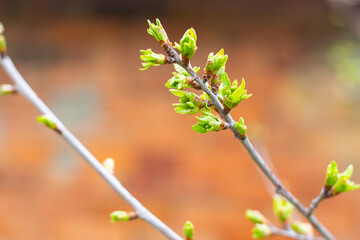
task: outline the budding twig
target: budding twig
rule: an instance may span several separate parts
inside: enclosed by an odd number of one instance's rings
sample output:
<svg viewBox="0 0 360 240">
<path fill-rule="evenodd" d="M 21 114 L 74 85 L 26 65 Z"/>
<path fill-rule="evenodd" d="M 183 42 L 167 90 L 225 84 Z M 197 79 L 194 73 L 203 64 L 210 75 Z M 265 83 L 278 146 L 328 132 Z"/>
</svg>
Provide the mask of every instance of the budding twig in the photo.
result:
<svg viewBox="0 0 360 240">
<path fill-rule="evenodd" d="M 19 92 L 22 94 L 43 114 L 50 117 L 56 124 L 57 128 L 62 133 L 61 135 L 83 158 L 95 171 L 97 171 L 104 180 L 124 199 L 134 208 L 139 218 L 147 222 L 169 239 L 174 240 L 181 240 L 183 239 L 155 216 L 146 208 L 121 184 L 117 178 L 106 169 L 102 165 L 89 151 L 62 123 L 47 106 L 37 95 L 31 88 L 18 71 L 9 57 L 7 56 L 0 58 L 0 64 L 18 88 Z"/>
<path fill-rule="evenodd" d="M 277 193 L 278 193 L 284 197 L 295 206 L 302 215 L 308 219 L 308 220 L 314 227 L 325 239 L 330 240 L 335 240 L 331 233 L 320 223 L 314 215 L 308 215 L 308 209 L 301 204 L 296 197 L 293 196 L 291 192 L 286 189 L 277 177 L 268 166 L 253 146 L 248 137 L 240 134 L 238 130 L 235 126 L 235 122 L 228 111 L 226 111 L 223 105 L 219 100 L 215 94 L 209 89 L 207 85 L 196 73 L 190 64 L 184 64 L 182 60 L 174 49 L 170 44 L 162 44 L 162 46 L 169 56 L 175 59 L 175 63 L 176 63 L 183 67 L 193 78 L 200 86 L 203 91 L 209 96 L 215 106 L 217 111 L 229 126 L 233 133 L 235 137 L 241 142 L 248 152 L 250 156 L 262 171 L 269 179 L 275 187 Z"/>
</svg>

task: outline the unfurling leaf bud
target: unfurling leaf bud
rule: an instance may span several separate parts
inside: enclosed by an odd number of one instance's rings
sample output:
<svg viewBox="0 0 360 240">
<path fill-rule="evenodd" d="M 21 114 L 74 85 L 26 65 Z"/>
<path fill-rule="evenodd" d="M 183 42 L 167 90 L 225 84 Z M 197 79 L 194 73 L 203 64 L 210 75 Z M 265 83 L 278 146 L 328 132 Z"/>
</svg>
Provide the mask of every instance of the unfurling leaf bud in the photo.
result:
<svg viewBox="0 0 360 240">
<path fill-rule="evenodd" d="M 228 55 L 224 55 L 224 51 L 222 48 L 215 56 L 213 52 L 209 54 L 208 58 L 204 71 L 207 75 L 208 74 L 212 75 L 217 73 L 220 68 L 224 67 L 228 58 Z"/>
<path fill-rule="evenodd" d="M 181 89 L 195 87 L 197 83 L 196 83 L 187 71 L 177 64 L 174 64 L 174 69 L 175 67 L 176 72 L 172 72 L 174 76 L 170 79 L 168 81 L 165 85 L 167 88 L 174 89 L 183 90 Z M 198 72 L 199 68 L 195 67 L 194 66 L 194 71 L 197 72 Z"/>
<path fill-rule="evenodd" d="M 193 222 L 187 221 L 186 220 L 186 224 L 185 222 L 183 229 L 184 229 L 184 234 L 187 240 L 191 240 L 193 237 L 194 231 L 194 227 L 192 223 Z"/>
<path fill-rule="evenodd" d="M 339 174 L 338 171 L 337 167 L 335 162 L 334 161 L 329 164 L 327 171 L 325 187 L 332 194 L 329 196 L 334 196 L 344 192 L 352 191 L 360 188 L 360 184 L 356 184 L 352 181 L 350 179 L 353 173 L 353 165 L 349 165 L 345 171 Z"/>
<path fill-rule="evenodd" d="M 239 131 L 241 137 L 245 137 L 247 129 L 247 127 L 244 123 L 244 121 L 242 117 L 240 117 L 239 121 L 234 124 L 235 128 Z"/>
<path fill-rule="evenodd" d="M 309 236 L 313 236 L 313 228 L 311 224 L 310 223 L 306 223 L 298 221 L 296 221 L 291 224 L 291 228 L 297 233 L 303 235 Z"/>
<path fill-rule="evenodd" d="M 253 229 L 252 230 L 252 238 L 254 239 L 258 239 L 265 238 L 270 236 L 272 232 L 270 227 L 266 224 L 263 224 L 257 223 Z"/>
<path fill-rule="evenodd" d="M 119 211 L 115 211 L 110 214 L 111 220 L 111 222 L 125 222 L 131 220 L 136 219 L 138 216 L 136 212 Z"/>
<path fill-rule="evenodd" d="M 15 86 L 10 84 L 2 84 L 0 87 L 0 95 L 12 95 L 16 93 L 17 91 Z"/>
<path fill-rule="evenodd" d="M 273 208 L 275 216 L 278 217 L 279 221 L 283 223 L 287 222 L 291 217 L 294 209 L 294 206 L 289 202 L 281 196 L 277 194 L 275 194 L 273 198 Z"/>
<path fill-rule="evenodd" d="M 165 55 L 153 53 L 151 49 L 146 49 L 148 50 L 140 50 L 140 52 L 144 55 L 140 55 L 140 59 L 144 61 L 142 64 L 144 68 L 139 70 L 143 71 L 147 69 L 151 66 L 157 66 L 162 65 L 167 63 Z"/>
<path fill-rule="evenodd" d="M 339 173 L 339 178 L 343 178 L 347 180 L 350 179 L 353 173 L 353 171 L 354 169 L 352 164 L 350 164 L 345 171 L 340 174 Z"/>
<path fill-rule="evenodd" d="M 107 159 L 102 162 L 104 163 L 102 163 L 105 169 L 112 174 L 114 174 L 115 164 L 115 163 L 114 159 L 110 158 L 107 158 Z"/>
<path fill-rule="evenodd" d="M 5 36 L 2 34 L 0 34 L 0 52 L 1 56 L 2 56 L 6 55 L 7 51 L 7 48 Z"/>
<path fill-rule="evenodd" d="M 335 161 L 332 161 L 327 167 L 326 173 L 325 186 L 326 188 L 330 188 L 337 182 L 338 178 L 338 169 L 337 165 Z"/>
<path fill-rule="evenodd" d="M 351 191 L 355 190 L 360 188 L 360 184 L 356 184 L 352 181 L 349 180 L 344 177 L 340 177 L 336 183 L 333 187 L 333 195 L 336 195 L 340 193 Z"/>
<path fill-rule="evenodd" d="M 147 21 L 149 25 L 149 29 L 147 30 L 149 34 L 153 36 L 155 39 L 161 43 L 170 43 L 170 42 L 167 36 L 166 32 L 161 24 L 160 20 L 158 19 L 156 19 L 156 25 L 150 22 L 150 20 L 147 20 Z"/>
<path fill-rule="evenodd" d="M 221 129 L 220 126 L 222 126 L 222 121 L 218 119 L 215 115 L 211 113 L 209 109 L 204 108 L 200 110 L 203 115 L 200 117 L 196 117 L 198 121 L 198 123 L 192 126 L 192 129 L 197 132 L 202 133 L 207 133 L 213 131 L 217 131 Z"/>
<path fill-rule="evenodd" d="M 255 223 L 266 223 L 267 219 L 258 211 L 256 210 L 252 210 L 248 209 L 247 211 L 246 209 L 246 218 Z"/>
<path fill-rule="evenodd" d="M 197 38 L 195 30 L 192 28 L 187 30 L 180 41 L 180 44 L 176 43 L 175 44 L 175 48 L 179 50 L 180 51 L 182 56 L 188 58 L 186 59 L 191 59 L 197 49 L 196 42 Z"/>
<path fill-rule="evenodd" d="M 58 132 L 58 133 L 62 133 L 61 132 L 58 128 L 56 123 L 55 122 L 50 116 L 46 115 L 41 115 L 43 116 L 39 116 L 37 119 L 38 122 L 43 124 L 47 126 L 49 128 Z"/>
<path fill-rule="evenodd" d="M 198 113 L 201 108 L 206 104 L 204 100 L 203 100 L 198 96 L 194 93 L 180 90 L 170 89 L 169 91 L 176 96 L 179 97 L 179 103 L 176 103 L 172 105 L 176 107 L 175 111 L 180 114 L 194 114 Z"/>
</svg>

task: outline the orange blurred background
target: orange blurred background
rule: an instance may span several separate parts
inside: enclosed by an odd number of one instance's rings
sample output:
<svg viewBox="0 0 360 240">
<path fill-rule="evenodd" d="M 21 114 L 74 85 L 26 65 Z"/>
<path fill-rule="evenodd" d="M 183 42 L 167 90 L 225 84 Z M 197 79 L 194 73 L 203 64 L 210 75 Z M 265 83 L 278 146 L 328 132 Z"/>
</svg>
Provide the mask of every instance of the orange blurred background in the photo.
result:
<svg viewBox="0 0 360 240">
<path fill-rule="evenodd" d="M 173 66 L 155 67 L 140 73 L 139 49 L 151 48 L 156 52 L 162 51 L 153 38 L 146 33 L 147 26 L 146 19 L 160 18 L 172 41 L 178 41 L 187 28 L 195 27 L 198 37 L 198 50 L 192 61 L 193 65 L 203 67 L 208 54 L 223 48 L 229 56 L 227 71 L 231 79 L 246 78 L 248 91 L 254 95 L 231 112 L 235 120 L 243 115 L 248 127 L 248 134 L 265 158 L 272 161 L 280 178 L 291 191 L 306 205 L 318 194 L 323 184 L 327 164 L 335 159 L 342 171 L 351 163 L 355 166 L 354 182 L 360 182 L 360 101 L 359 97 L 360 85 L 360 48 L 353 25 L 325 1 L 230 1 L 162 1 L 99 0 L 85 1 L 49 1 L 1 0 L 0 5 L 0 19 L 5 25 L 9 54 L 26 80 L 66 125 L 100 161 L 110 156 L 116 160 L 115 174 L 127 189 L 158 217 L 182 236 L 183 223 L 188 219 L 194 222 L 196 239 L 216 240 L 225 239 L 251 239 L 252 224 L 244 216 L 246 208 L 257 209 L 273 220 L 271 196 L 255 165 L 239 142 L 234 139 L 230 131 L 201 135 L 190 128 L 196 121 L 193 116 L 176 114 L 172 106 L 177 100 L 163 85 L 171 76 Z M 0 239 L 18 240 L 45 239 L 165 239 L 162 235 L 140 220 L 124 223 L 110 224 L 109 214 L 115 210 L 132 210 L 60 137 L 34 121 L 40 113 L 22 96 L 0 97 Z M 338 239 L 358 239 L 360 215 L 360 191 L 354 191 L 322 202 L 315 213 Z M 0 70 L 0 83 L 9 83 L 10 79 Z"/>
</svg>

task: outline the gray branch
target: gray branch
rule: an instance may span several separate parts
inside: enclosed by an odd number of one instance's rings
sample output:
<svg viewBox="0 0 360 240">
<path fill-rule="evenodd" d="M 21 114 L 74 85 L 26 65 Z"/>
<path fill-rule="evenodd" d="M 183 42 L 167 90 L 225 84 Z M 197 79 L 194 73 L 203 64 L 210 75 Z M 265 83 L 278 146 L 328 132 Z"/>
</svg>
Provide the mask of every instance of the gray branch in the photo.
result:
<svg viewBox="0 0 360 240">
<path fill-rule="evenodd" d="M 169 45 L 163 44 L 163 47 L 169 55 L 169 56 L 174 58 L 176 63 L 183 67 L 194 79 L 200 86 L 203 91 L 209 96 L 217 111 L 226 122 L 236 138 L 241 142 L 248 152 L 251 157 L 257 165 L 272 183 L 275 186 L 276 192 L 280 194 L 284 197 L 296 207 L 302 215 L 308 219 L 308 220 L 313 226 L 325 239 L 330 240 L 335 240 L 335 238 L 317 219 L 314 215 L 308 215 L 308 209 L 301 204 L 296 197 L 293 196 L 283 185 L 280 181 L 271 170 L 253 146 L 248 138 L 249 137 L 242 138 L 234 125 L 236 123 L 228 112 L 224 111 L 224 107 L 221 103 L 217 97 L 209 88 L 207 83 L 204 83 L 202 79 L 196 74 L 194 70 L 190 64 L 185 64 L 180 57 L 176 51 Z"/>
<path fill-rule="evenodd" d="M 0 59 L 0 63 L 8 75 L 15 84 L 19 92 L 24 96 L 43 114 L 50 116 L 54 121 L 61 132 L 61 135 L 67 142 L 71 146 L 79 153 L 94 170 L 97 171 L 104 180 L 124 199 L 132 206 L 140 218 L 147 222 L 169 239 L 174 240 L 182 240 L 182 238 L 155 216 L 147 209 L 134 197 L 129 192 L 119 181 L 118 179 L 105 169 L 102 165 L 87 149 L 62 123 L 40 98 L 37 95 L 31 88 L 18 71 L 11 60 L 7 55 Z"/>
<path fill-rule="evenodd" d="M 302 235 L 298 234 L 292 230 L 282 230 L 274 226 L 270 226 L 272 233 L 272 235 L 277 235 L 286 237 L 301 240 L 323 240 L 322 238 L 318 238 L 318 237 Z"/>
<path fill-rule="evenodd" d="M 313 212 L 317 207 L 318 205 L 323 199 L 327 198 L 325 189 L 323 188 L 320 193 L 317 197 L 313 199 L 308 209 L 308 216 L 311 216 Z"/>
</svg>

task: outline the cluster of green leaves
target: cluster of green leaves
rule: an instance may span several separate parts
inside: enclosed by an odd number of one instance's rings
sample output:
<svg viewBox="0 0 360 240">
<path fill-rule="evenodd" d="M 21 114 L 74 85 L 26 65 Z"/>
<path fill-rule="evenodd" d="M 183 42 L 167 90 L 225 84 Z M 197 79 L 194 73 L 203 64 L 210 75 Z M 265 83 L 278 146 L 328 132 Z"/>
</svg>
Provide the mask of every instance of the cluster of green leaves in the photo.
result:
<svg viewBox="0 0 360 240">
<path fill-rule="evenodd" d="M 325 189 L 326 191 L 331 193 L 332 196 L 334 196 L 344 192 L 352 191 L 360 188 L 360 184 L 356 184 L 352 181 L 350 179 L 353 173 L 353 165 L 349 165 L 345 171 L 341 173 L 340 174 L 337 165 L 335 161 L 332 161 L 328 166 L 327 168 L 325 182 Z"/>
<path fill-rule="evenodd" d="M 221 68 L 224 68 L 228 58 L 228 55 L 225 55 L 223 49 L 222 49 L 216 54 L 215 54 L 212 52 L 209 54 L 206 65 L 204 70 L 205 72 L 213 75 L 217 73 Z"/>
<path fill-rule="evenodd" d="M 191 88 L 192 86 L 189 82 L 189 80 L 193 80 L 192 79 L 189 73 L 180 66 L 178 64 L 174 64 L 174 67 L 176 72 L 173 72 L 173 76 L 174 75 L 170 80 L 169 78 L 168 82 L 164 85 L 168 88 L 172 89 L 176 89 L 181 90 L 187 88 Z M 200 68 L 196 67 L 194 67 L 194 71 L 197 73 L 198 72 Z"/>
<path fill-rule="evenodd" d="M 151 23 L 148 19 L 149 29 L 147 30 L 149 34 L 153 36 L 156 40 L 162 43 L 167 42 L 169 42 L 169 40 L 165 30 L 162 25 L 159 19 L 156 19 L 156 24 Z"/>
<path fill-rule="evenodd" d="M 308 223 L 297 221 L 290 222 L 293 214 L 294 206 L 281 196 L 276 194 L 273 198 L 273 208 L 274 214 L 279 221 L 283 224 L 290 224 L 291 228 L 297 233 L 302 235 L 311 236 L 313 235 L 313 231 L 312 226 Z M 250 220 L 256 224 L 252 230 L 252 237 L 255 239 L 259 239 L 268 237 L 272 235 L 271 225 L 270 221 L 265 217 L 257 210 L 252 210 L 248 209 L 245 214 L 246 218 Z"/>
<path fill-rule="evenodd" d="M 213 131 L 217 131 L 221 129 L 219 129 L 223 124 L 223 122 L 216 116 L 212 113 L 211 112 L 209 108 L 205 107 L 206 108 L 201 109 L 202 116 L 198 117 L 196 117 L 198 121 L 198 123 L 192 126 L 192 129 L 197 132 L 202 133 L 207 133 Z"/>
<path fill-rule="evenodd" d="M 179 50 L 181 53 L 181 55 L 187 57 L 188 59 L 192 58 L 195 53 L 195 52 L 197 49 L 196 43 L 197 39 L 196 33 L 194 29 L 192 28 L 187 30 L 180 41 L 180 44 L 176 43 L 175 44 L 175 48 Z"/>
<path fill-rule="evenodd" d="M 244 79 L 242 79 L 242 83 L 238 86 L 238 84 L 237 80 L 234 80 L 232 84 L 227 74 L 225 71 L 221 71 L 219 75 L 220 79 L 222 83 L 220 86 L 219 91 L 219 96 L 222 100 L 224 105 L 229 109 L 231 109 L 235 107 L 243 100 L 250 98 L 253 94 L 247 94 L 247 90 L 245 90 L 245 86 L 246 84 Z"/>
<path fill-rule="evenodd" d="M 223 121 L 217 116 L 213 114 L 207 106 L 207 102 L 212 105 L 211 98 L 204 92 L 200 97 L 194 93 L 183 90 L 189 88 L 195 88 L 194 80 L 188 72 L 180 65 L 174 64 L 175 71 L 172 78 L 168 80 L 165 85 L 175 96 L 179 97 L 179 103 L 174 104 L 176 113 L 185 114 L 196 114 L 201 110 L 202 116 L 197 117 L 198 123 L 191 128 L 200 133 L 205 133 L 225 129 Z M 214 84 L 219 91 L 214 92 L 226 110 L 230 110 L 238 105 L 242 100 L 247 99 L 252 96 L 245 91 L 245 82 L 244 78 L 239 86 L 235 79 L 232 84 L 225 70 L 225 67 L 228 57 L 222 48 L 217 54 L 210 53 L 208 57 L 204 70 L 205 75 L 214 87 Z M 197 49 L 197 36 L 194 29 L 190 28 L 184 34 L 179 43 L 175 43 L 175 49 L 179 50 L 183 61 L 183 65 L 187 66 L 188 62 L 185 61 L 193 57 Z M 167 63 L 164 55 L 154 53 L 150 49 L 146 50 L 141 50 L 142 55 L 139 57 L 144 61 L 142 70 L 146 70 L 151 66 L 158 66 Z M 171 44 L 163 27 L 157 18 L 155 25 L 148 20 L 149 26 L 148 33 L 161 43 L 165 42 L 171 46 Z M 241 119 L 235 125 L 241 136 L 245 136 L 247 128 L 242 117 Z M 195 67 L 194 70 L 196 74 L 200 69 Z M 213 89 L 208 84 L 208 88 Z"/>
<path fill-rule="evenodd" d="M 161 54 L 153 53 L 151 49 L 146 49 L 148 50 L 140 50 L 140 51 L 143 55 L 140 56 L 140 59 L 144 61 L 142 64 L 144 68 L 140 69 L 142 71 L 146 70 L 151 66 L 157 66 L 165 64 L 166 59 L 165 55 Z"/>
<path fill-rule="evenodd" d="M 170 89 L 170 92 L 176 96 L 179 97 L 179 103 L 172 104 L 176 107 L 175 110 L 176 112 L 182 114 L 195 114 L 199 112 L 200 110 L 204 105 L 204 101 L 194 93 L 175 89 Z"/>
</svg>

